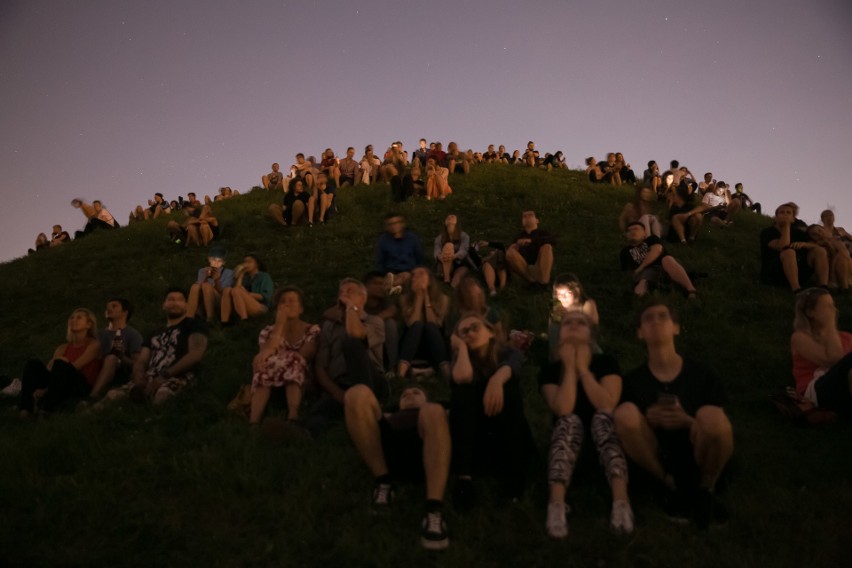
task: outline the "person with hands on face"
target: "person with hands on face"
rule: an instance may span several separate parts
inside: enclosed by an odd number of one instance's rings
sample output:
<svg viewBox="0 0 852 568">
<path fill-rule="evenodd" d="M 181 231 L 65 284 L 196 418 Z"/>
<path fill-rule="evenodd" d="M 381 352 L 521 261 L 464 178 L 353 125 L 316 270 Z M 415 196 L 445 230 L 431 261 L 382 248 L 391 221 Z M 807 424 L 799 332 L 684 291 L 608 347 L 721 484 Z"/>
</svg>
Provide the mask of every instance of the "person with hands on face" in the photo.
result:
<svg viewBox="0 0 852 568">
<path fill-rule="evenodd" d="M 317 338 L 319 334 L 319 326 L 302 321 L 303 307 L 303 294 L 300 289 L 287 285 L 276 292 L 272 304 L 276 308 L 275 323 L 263 328 L 259 336 L 260 350 L 253 360 L 252 393 L 249 420 L 250 424 L 259 424 L 262 420 L 272 388 L 285 388 L 289 421 L 297 420 L 305 382 L 317 350 Z"/>
<path fill-rule="evenodd" d="M 234 271 L 229 268 L 225 268 L 225 250 L 220 246 L 212 246 L 208 253 L 208 265 L 199 269 L 197 275 L 197 280 L 190 288 L 187 304 L 187 316 L 193 318 L 197 315 L 199 308 L 203 308 L 207 321 L 212 322 L 217 311 L 217 305 L 221 300 L 224 289 L 234 287 Z"/>
<path fill-rule="evenodd" d="M 121 399 L 129 396 L 134 402 L 149 401 L 156 405 L 164 403 L 180 392 L 196 384 L 196 373 L 206 351 L 208 340 L 208 329 L 204 323 L 188 316 L 186 294 L 181 288 L 170 288 L 165 295 L 162 308 L 166 318 L 166 325 L 148 336 L 145 341 L 133 368 L 131 382 L 121 387 L 110 390 L 96 408 L 106 401 Z"/>
<path fill-rule="evenodd" d="M 777 207 L 772 225 L 762 230 L 760 234 L 761 266 L 760 280 L 762 284 L 778 286 L 788 285 L 795 294 L 801 290 L 801 284 L 815 274 L 819 286 L 827 286 L 829 277 L 829 261 L 827 251 L 822 247 L 810 241 L 805 233 L 792 228 L 795 218 L 795 208 L 789 204 L 784 204 Z"/>
<path fill-rule="evenodd" d="M 646 343 L 648 361 L 624 376 L 621 403 L 615 410 L 616 433 L 628 457 L 662 484 L 667 493 L 667 512 L 673 519 L 686 520 L 690 515 L 700 528 L 705 528 L 712 522 L 725 522 L 727 514 L 714 495 L 714 488 L 733 452 L 733 429 L 723 407 L 726 401 L 720 378 L 711 368 L 678 354 L 675 348 L 675 338 L 680 332 L 678 316 L 671 306 L 661 300 L 649 302 L 639 314 L 637 337 Z"/>
<path fill-rule="evenodd" d="M 445 338 L 442 332 L 442 327 L 449 309 L 450 299 L 442 292 L 433 275 L 427 268 L 420 266 L 411 271 L 411 278 L 406 284 L 400 300 L 400 308 L 405 329 L 400 346 L 398 369 L 398 376 L 403 378 L 407 376 L 411 366 L 411 362 L 419 357 L 425 358 L 445 376 L 449 377 L 450 367 Z"/>
<path fill-rule="evenodd" d="M 475 504 L 473 474 L 493 472 L 499 476 L 502 496 L 509 499 L 517 498 L 523 492 L 528 458 L 533 448 L 532 436 L 524 411 L 520 380 L 522 356 L 515 348 L 504 347 L 492 324 L 479 314 L 467 314 L 460 319 L 451 338 L 453 357 L 451 376 L 450 420 L 453 454 L 453 468 L 456 476 L 454 494 L 455 506 L 460 509 L 468 509 Z"/>
<path fill-rule="evenodd" d="M 558 359 L 542 369 L 538 381 L 544 401 L 554 415 L 554 425 L 550 443 L 548 477 L 550 491 L 546 526 L 549 537 L 564 538 L 569 533 L 566 518 L 565 496 L 587 431 L 594 442 L 612 492 L 611 528 L 617 532 L 630 533 L 633 529 L 633 517 L 627 490 L 628 473 L 626 459 L 616 434 L 612 413 L 620 398 L 622 385 L 619 367 L 615 359 L 609 355 L 593 354 L 594 338 L 591 317 L 577 310 L 565 314 L 560 321 L 559 332 Z"/>
<path fill-rule="evenodd" d="M 320 399 L 311 407 L 304 425 L 309 432 L 315 436 L 321 433 L 330 423 L 343 417 L 343 403 L 346 390 L 355 385 L 362 384 L 371 389 L 380 402 L 385 402 L 389 393 L 388 383 L 384 378 L 383 360 L 384 322 L 380 317 L 367 314 L 364 309 L 367 301 L 367 289 L 363 283 L 353 278 L 345 278 L 340 282 L 336 305 L 326 310 L 320 331 L 318 347 L 314 369 L 315 378 L 321 393 Z"/>
</svg>

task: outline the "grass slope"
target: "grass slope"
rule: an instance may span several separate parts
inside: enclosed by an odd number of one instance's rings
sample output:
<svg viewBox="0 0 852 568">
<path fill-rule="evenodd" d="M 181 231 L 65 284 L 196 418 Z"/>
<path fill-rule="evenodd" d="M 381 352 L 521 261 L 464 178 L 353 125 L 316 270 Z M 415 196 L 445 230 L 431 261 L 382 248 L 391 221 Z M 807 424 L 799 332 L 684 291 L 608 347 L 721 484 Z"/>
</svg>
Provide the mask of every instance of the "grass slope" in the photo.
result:
<svg viewBox="0 0 852 568">
<path fill-rule="evenodd" d="M 793 299 L 788 291 L 758 287 L 758 232 L 768 220 L 743 212 L 731 229 L 704 229 L 695 247 L 670 249 L 689 269 L 711 273 L 699 286 L 702 306 L 692 306 L 676 295 L 684 316 L 680 349 L 715 365 L 726 381 L 737 444 L 732 480 L 725 497 L 734 517 L 728 525 L 706 534 L 668 524 L 646 492 L 633 492 L 640 527 L 632 537 L 620 538 L 608 534 L 609 493 L 591 451 L 586 454 L 569 493 L 571 536 L 566 542 L 550 542 L 543 531 L 546 495 L 544 459 L 534 466 L 534 483 L 520 502 L 502 507 L 486 503 L 463 519 L 448 509 L 452 547 L 437 557 L 416 546 L 423 490 L 417 485 L 402 485 L 392 515 L 374 519 L 367 511 L 372 482 L 341 427 L 317 442 L 281 448 L 249 433 L 245 423 L 226 414 L 225 403 L 248 378 L 261 320 L 212 333 L 202 386 L 162 409 L 120 407 L 96 416 L 61 415 L 35 423 L 17 421 L 10 402 L 0 418 L 4 434 L 0 440 L 0 556 L 4 565 L 329 566 L 333 565 L 572 566 L 836 566 L 843 560 L 852 530 L 852 484 L 849 479 L 852 434 L 847 423 L 807 431 L 783 422 L 766 401 L 766 394 L 790 382 L 788 339 Z M 618 271 L 617 254 L 622 242 L 614 220 L 632 191 L 587 184 L 579 172 L 542 172 L 506 166 L 484 166 L 451 181 L 456 193 L 445 202 L 411 201 L 392 205 L 386 185 L 340 191 L 338 217 L 326 226 L 286 230 L 272 225 L 264 212 L 274 197 L 260 190 L 215 206 L 232 267 L 249 251 L 264 257 L 276 284 L 295 283 L 306 291 L 306 320 L 315 321 L 335 297 L 338 280 L 345 275 L 360 276 L 373 265 L 373 247 L 384 212 L 392 208 L 404 214 L 428 252 L 446 214 L 456 212 L 470 237 L 508 241 L 517 232 L 522 208 L 539 210 L 543 227 L 558 235 L 556 270 L 577 272 L 600 307 L 603 343 L 628 370 L 644 357 L 632 326 L 635 305 L 625 276 Z M 46 358 L 63 338 L 65 317 L 77 305 L 100 311 L 109 295 L 126 295 L 138 306 L 132 324 L 145 334 L 160 323 L 162 290 L 173 284 L 188 286 L 206 259 L 203 250 L 177 248 L 165 238 L 164 221 L 134 225 L 1 265 L 4 307 L 0 315 L 0 372 L 17 376 L 27 356 Z M 544 294 L 532 295 L 513 282 L 495 302 L 510 318 L 511 327 L 543 331 L 550 299 Z M 535 388 L 536 360 L 525 371 L 526 405 L 542 457 L 546 454 L 550 418 Z M 852 328 L 852 304 L 848 295 L 839 299 L 843 328 Z"/>
</svg>

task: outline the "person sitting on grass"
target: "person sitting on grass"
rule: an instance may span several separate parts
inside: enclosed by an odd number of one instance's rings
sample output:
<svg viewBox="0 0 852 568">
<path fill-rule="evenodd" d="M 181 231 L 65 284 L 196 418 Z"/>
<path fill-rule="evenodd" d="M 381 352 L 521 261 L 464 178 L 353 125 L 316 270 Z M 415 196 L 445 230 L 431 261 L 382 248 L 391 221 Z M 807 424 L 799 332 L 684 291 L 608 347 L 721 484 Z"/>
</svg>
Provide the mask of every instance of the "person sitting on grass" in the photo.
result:
<svg viewBox="0 0 852 568">
<path fill-rule="evenodd" d="M 262 177 L 262 187 L 269 191 L 283 190 L 284 175 L 279 171 L 280 167 L 278 162 L 272 164 L 271 169 L 272 171 Z"/>
<path fill-rule="evenodd" d="M 50 248 L 50 241 L 45 233 L 39 233 L 35 241 L 35 248 L 28 250 L 28 254 L 33 254 L 38 251 Z"/>
<path fill-rule="evenodd" d="M 616 433 L 627 456 L 660 483 L 667 492 L 667 513 L 674 519 L 683 520 L 689 510 L 698 527 L 704 529 L 712 522 L 725 522 L 727 514 L 714 495 L 714 488 L 733 452 L 733 429 L 723 407 L 726 401 L 720 378 L 712 369 L 694 360 L 682 357 L 676 350 L 675 338 L 680 332 L 678 315 L 670 305 L 658 299 L 646 305 L 640 312 L 637 335 L 647 346 L 648 362 L 624 375 L 621 403 L 615 410 Z"/>
<path fill-rule="evenodd" d="M 449 169 L 440 165 L 434 157 L 427 159 L 425 170 L 426 174 L 426 196 L 427 200 L 436 199 L 443 200 L 449 195 L 454 193 L 448 182 Z"/>
<path fill-rule="evenodd" d="M 264 262 L 252 253 L 245 256 L 242 264 L 235 271 L 233 287 L 223 287 L 221 302 L 221 324 L 228 324 L 234 311 L 242 322 L 251 317 L 262 315 L 268 312 L 274 289 L 274 285 L 271 277 L 266 271 Z"/>
<path fill-rule="evenodd" d="M 283 205 L 272 203 L 269 207 L 269 212 L 271 216 L 276 222 L 285 227 L 296 225 L 307 219 L 306 212 L 310 194 L 304 190 L 304 186 L 301 179 L 295 178 L 290 181 L 283 200 Z"/>
<path fill-rule="evenodd" d="M 360 166 L 357 160 L 354 159 L 355 151 L 353 147 L 347 147 L 346 157 L 339 161 L 339 182 L 336 186 L 339 188 L 345 185 L 355 186 L 360 179 Z"/>
<path fill-rule="evenodd" d="M 848 233 L 844 228 L 835 226 L 835 214 L 831 209 L 827 209 L 821 212 L 820 218 L 824 228 L 830 237 L 842 243 L 851 254 L 852 252 L 852 234 Z"/>
<path fill-rule="evenodd" d="M 325 224 L 328 210 L 332 207 L 333 200 L 335 196 L 335 189 L 328 187 L 328 179 L 326 175 L 321 173 L 317 175 L 314 189 L 307 202 L 308 219 L 307 223 L 309 227 L 313 226 L 314 212 L 318 207 L 318 223 Z"/>
<path fill-rule="evenodd" d="M 369 185 L 376 182 L 381 162 L 379 158 L 375 156 L 372 144 L 365 147 L 364 155 L 361 160 L 360 165 L 361 178 L 359 181 L 364 184 Z"/>
<path fill-rule="evenodd" d="M 146 338 L 139 356 L 134 365 L 131 381 L 125 385 L 108 391 L 105 397 L 95 408 L 102 408 L 106 402 L 120 400 L 128 397 L 134 402 L 143 402 L 148 401 L 155 405 L 163 404 L 177 394 L 195 385 L 197 370 L 205 354 L 208 341 L 208 328 L 203 322 L 188 316 L 186 294 L 181 288 L 171 288 L 166 291 L 162 308 L 166 318 L 166 325 L 156 331 Z"/>
<path fill-rule="evenodd" d="M 648 167 L 643 173 L 643 182 L 653 190 L 655 194 L 659 195 L 662 184 L 662 180 L 659 168 L 659 166 L 655 160 L 651 160 L 647 163 Z"/>
<path fill-rule="evenodd" d="M 219 234 L 219 220 L 213 215 L 211 205 L 204 205 L 199 207 L 186 207 L 181 210 L 186 214 L 186 219 L 181 225 L 175 220 L 169 220 L 167 224 L 167 231 L 172 241 L 177 244 L 185 243 L 187 247 L 191 245 L 207 247 Z"/>
<path fill-rule="evenodd" d="M 607 154 L 607 159 L 606 163 L 600 166 L 606 177 L 608 176 L 613 186 L 620 186 L 623 182 L 620 173 L 621 166 L 617 163 L 616 154 L 612 152 Z"/>
<path fill-rule="evenodd" d="M 92 232 L 97 229 L 114 229 L 119 227 L 117 222 L 107 209 L 103 207 L 101 201 L 96 200 L 90 205 L 81 199 L 77 198 L 71 201 L 72 208 L 81 209 L 87 220 L 84 230 L 75 232 L 75 238 L 80 238 Z"/>
<path fill-rule="evenodd" d="M 818 407 L 834 411 L 852 418 L 852 333 L 837 330 L 838 311 L 832 297 L 827 290 L 820 288 L 810 288 L 797 295 L 791 340 L 792 368 L 797 393 Z"/>
<path fill-rule="evenodd" d="M 611 172 L 608 173 L 603 170 L 601 166 L 594 157 L 588 157 L 585 161 L 586 167 L 585 172 L 588 178 L 591 183 L 613 183 L 613 177 Z"/>
<path fill-rule="evenodd" d="M 640 297 L 645 296 L 652 287 L 660 283 L 664 275 L 668 276 L 673 282 L 684 288 L 689 299 L 693 300 L 697 298 L 696 290 L 690 278 L 682 266 L 675 258 L 668 254 L 659 238 L 653 235 L 648 236 L 642 223 L 635 222 L 628 225 L 626 236 L 629 244 L 621 250 L 620 257 L 621 269 L 625 271 L 632 270 L 633 289 L 635 294 Z"/>
<path fill-rule="evenodd" d="M 644 186 L 637 187 L 632 200 L 625 205 L 619 217 L 618 222 L 619 227 L 622 233 L 626 231 L 628 224 L 634 222 L 641 222 L 645 227 L 647 234 L 661 237 L 662 233 L 661 224 L 659 220 L 652 210 L 651 205 L 656 199 L 656 195 L 650 187 Z"/>
<path fill-rule="evenodd" d="M 413 152 L 412 155 L 411 164 L 412 168 L 418 167 L 422 169 L 425 165 L 427 159 L 427 155 L 429 151 L 428 143 L 425 138 L 421 138 L 418 143 L 418 149 Z"/>
<path fill-rule="evenodd" d="M 526 149 L 522 157 L 522 162 L 526 165 L 534 168 L 538 166 L 540 161 L 539 152 L 535 148 L 535 144 L 533 141 L 529 141 Z"/>
<path fill-rule="evenodd" d="M 225 249 L 217 245 L 210 248 L 208 255 L 208 265 L 199 269 L 197 273 L 197 280 L 190 288 L 187 305 L 187 316 L 193 318 L 197 315 L 201 308 L 208 322 L 212 322 L 218 311 L 224 289 L 232 287 L 234 283 L 234 270 L 224 267 L 225 259 Z"/>
<path fill-rule="evenodd" d="M 169 203 L 164 199 L 163 194 L 158 192 L 154 196 L 153 200 L 148 200 L 149 208 L 143 210 L 144 219 L 146 220 L 155 219 L 163 215 L 171 214 L 171 209 Z"/>
<path fill-rule="evenodd" d="M 449 377 L 450 363 L 442 328 L 449 309 L 449 299 L 441 290 L 432 273 L 427 268 L 420 266 L 411 271 L 411 277 L 404 287 L 400 302 L 400 308 L 405 328 L 400 345 L 398 377 L 406 378 L 413 362 L 417 357 L 427 359 L 433 367 L 439 369 L 443 377 Z"/>
<path fill-rule="evenodd" d="M 53 225 L 52 232 L 50 243 L 50 247 L 54 247 L 59 246 L 71 240 L 71 238 L 67 231 L 63 230 L 61 225 Z"/>
<path fill-rule="evenodd" d="M 694 242 L 703 222 L 703 214 L 707 207 L 704 203 L 694 204 L 694 196 L 685 186 L 678 186 L 666 195 L 669 205 L 669 214 L 670 226 L 667 236 L 668 242 L 678 242 L 685 244 Z"/>
<path fill-rule="evenodd" d="M 828 258 L 829 270 L 829 285 L 843 291 L 848 290 L 850 286 L 850 275 L 852 272 L 852 259 L 848 250 L 841 241 L 832 238 L 823 226 L 815 224 L 808 227 L 807 236 L 815 244 L 823 248 L 826 252 Z"/>
<path fill-rule="evenodd" d="M 553 286 L 553 296 L 552 307 L 548 322 L 548 336 L 550 360 L 554 362 L 558 357 L 559 336 L 561 322 L 564 317 L 573 312 L 580 312 L 586 315 L 595 329 L 599 324 L 599 316 L 595 300 L 588 298 L 578 277 L 571 273 L 563 273 L 556 276 Z M 595 352 L 599 350 L 596 345 Z"/>
<path fill-rule="evenodd" d="M 559 328 L 558 358 L 542 369 L 538 381 L 543 399 L 554 416 L 554 425 L 550 444 L 548 469 L 549 499 L 546 527 L 549 537 L 564 538 L 568 535 L 565 498 L 587 431 L 594 442 L 611 489 L 612 503 L 610 526 L 617 533 L 631 533 L 633 529 L 633 516 L 627 489 L 628 473 L 626 458 L 615 432 L 615 425 L 612 414 L 620 399 L 622 388 L 621 375 L 617 361 L 609 355 L 594 353 L 595 344 L 592 320 L 580 311 L 572 311 L 562 318 Z"/>
<path fill-rule="evenodd" d="M 727 184 L 723 181 L 718 181 L 703 195 L 702 202 L 706 207 L 703 214 L 714 225 L 723 227 L 731 224 L 735 215 L 739 211 L 741 204 L 740 200 L 732 199 Z"/>
<path fill-rule="evenodd" d="M 31 359 L 26 363 L 21 376 L 21 388 L 18 405 L 21 418 L 28 418 L 35 412 L 37 404 L 39 412 L 51 413 L 59 409 L 62 404 L 73 398 L 84 398 L 90 393 L 101 369 L 100 344 L 97 338 L 97 323 L 95 315 L 92 311 L 84 308 L 76 308 L 67 320 L 66 335 L 66 342 L 57 347 L 51 359 L 46 365 L 37 359 Z"/>
<path fill-rule="evenodd" d="M 385 274 L 379 271 L 371 271 L 365 276 L 363 281 L 367 290 L 367 299 L 364 309 L 368 314 L 381 318 L 384 323 L 385 334 L 384 349 L 384 369 L 396 369 L 398 364 L 399 343 L 400 337 L 399 326 L 397 321 L 399 310 L 395 302 L 391 301 L 388 296 L 388 291 L 385 285 Z"/>
<path fill-rule="evenodd" d="M 474 243 L 469 250 L 469 256 L 472 266 L 480 272 L 488 289 L 489 296 L 497 296 L 498 286 L 500 290 L 505 288 L 508 277 L 505 244 L 495 241 L 480 240 Z"/>
<path fill-rule="evenodd" d="M 761 265 L 760 280 L 763 285 L 782 286 L 788 285 L 795 294 L 801 290 L 801 284 L 808 281 L 812 275 L 816 275 L 818 285 L 827 287 L 829 275 L 829 264 L 828 255 L 825 249 L 810 241 L 805 233 L 792 228 L 795 217 L 794 207 L 789 204 L 782 204 L 776 210 L 772 225 L 762 230 L 760 234 Z"/>
<path fill-rule="evenodd" d="M 445 284 L 450 284 L 455 288 L 465 275 L 470 262 L 468 256 L 470 241 L 469 235 L 462 230 L 456 214 L 450 214 L 445 218 L 443 231 L 435 238 L 433 253 L 435 260 L 435 270 L 437 277 L 442 278 Z"/>
<path fill-rule="evenodd" d="M 99 337 L 100 347 L 101 369 L 88 396 L 87 404 L 99 400 L 111 385 L 125 383 L 130 379 L 134 365 L 142 349 L 143 339 L 140 333 L 134 328 L 127 324 L 133 313 L 132 304 L 126 298 L 114 297 L 107 301 L 105 312 L 107 327 L 101 331 Z"/>
<path fill-rule="evenodd" d="M 449 475 L 451 451 L 451 441 L 446 411 L 440 404 L 429 402 L 425 391 L 420 386 L 407 386 L 399 396 L 399 409 L 392 413 L 384 413 L 375 395 L 367 386 L 358 384 L 347 390 L 344 397 L 346 427 L 356 449 L 376 482 L 371 496 L 373 510 L 377 512 L 389 509 L 394 499 L 394 482 L 398 479 L 420 480 L 425 477 L 426 491 L 425 514 L 421 524 L 421 545 L 427 550 L 443 550 L 449 546 L 446 523 L 443 519 L 443 501 Z"/>
<path fill-rule="evenodd" d="M 461 280 L 455 291 L 455 296 L 444 326 L 448 337 L 452 332 L 461 317 L 472 314 L 481 316 L 494 326 L 494 330 L 500 340 L 505 342 L 506 336 L 506 331 L 503 326 L 501 314 L 496 308 L 488 305 L 485 293 L 479 281 L 470 275 Z"/>
<path fill-rule="evenodd" d="M 387 401 L 389 386 L 384 377 L 382 346 L 384 342 L 384 323 L 381 318 L 366 313 L 364 309 L 367 298 L 366 286 L 355 278 L 346 278 L 339 284 L 337 304 L 325 312 L 320 331 L 318 348 L 314 369 L 315 378 L 321 394 L 319 399 L 310 409 L 304 423 L 305 428 L 314 436 L 319 435 L 332 422 L 342 418 L 344 411 L 343 405 L 345 392 L 355 385 L 364 385 L 370 389 L 381 404 Z"/>
<path fill-rule="evenodd" d="M 409 280 L 411 271 L 423 263 L 424 258 L 418 235 L 406 229 L 405 221 L 402 215 L 392 212 L 386 214 L 384 223 L 385 231 L 379 238 L 377 245 L 376 262 L 377 269 L 386 274 L 386 285 L 389 292 L 396 294 L 402 292 L 401 287 Z"/>
<path fill-rule="evenodd" d="M 260 424 L 270 397 L 272 388 L 284 388 L 287 402 L 289 422 L 298 420 L 303 391 L 317 350 L 317 339 L 320 329 L 318 325 L 308 323 L 302 320 L 303 309 L 303 294 L 300 289 L 288 285 L 276 291 L 272 304 L 276 306 L 275 323 L 264 327 L 259 334 L 260 352 L 254 357 L 252 365 L 252 391 L 249 420 L 250 424 Z"/>
<path fill-rule="evenodd" d="M 523 229 L 514 239 L 506 253 L 506 261 L 510 270 L 519 275 L 526 281 L 534 285 L 545 287 L 549 284 L 554 260 L 553 249 L 557 240 L 546 231 L 539 228 L 539 220 L 534 210 L 523 210 L 521 219 Z"/>
<path fill-rule="evenodd" d="M 451 338 L 453 357 L 451 380 L 450 422 L 453 454 L 452 461 L 455 476 L 454 500 L 457 510 L 470 509 L 476 502 L 473 481 L 474 474 L 494 472 L 500 479 L 500 494 L 505 499 L 518 498 L 525 488 L 527 461 L 534 447 L 530 428 L 524 413 L 521 385 L 522 356 L 516 349 L 504 347 L 492 324 L 479 315 L 468 315 L 460 319 Z"/>
<path fill-rule="evenodd" d="M 460 151 L 456 142 L 451 142 L 448 144 L 447 157 L 447 168 L 450 173 L 469 174 L 471 163 L 466 154 Z"/>
<path fill-rule="evenodd" d="M 320 163 L 320 170 L 322 174 L 326 175 L 327 179 L 333 180 L 336 188 L 340 187 L 340 179 L 341 175 L 339 165 L 339 161 L 331 148 L 327 148 L 322 155 L 322 159 Z"/>
<path fill-rule="evenodd" d="M 547 171 L 551 171 L 553 169 L 567 169 L 568 167 L 565 161 L 563 151 L 558 151 L 554 154 L 546 154 L 546 155 L 542 162 L 541 167 L 545 168 Z"/>
<path fill-rule="evenodd" d="M 740 202 L 740 208 L 744 208 L 757 213 L 757 214 L 761 214 L 762 210 L 760 203 L 753 202 L 751 198 L 746 194 L 744 193 L 743 184 L 739 182 L 735 184 L 735 191 L 731 196 L 731 198 Z"/>
</svg>

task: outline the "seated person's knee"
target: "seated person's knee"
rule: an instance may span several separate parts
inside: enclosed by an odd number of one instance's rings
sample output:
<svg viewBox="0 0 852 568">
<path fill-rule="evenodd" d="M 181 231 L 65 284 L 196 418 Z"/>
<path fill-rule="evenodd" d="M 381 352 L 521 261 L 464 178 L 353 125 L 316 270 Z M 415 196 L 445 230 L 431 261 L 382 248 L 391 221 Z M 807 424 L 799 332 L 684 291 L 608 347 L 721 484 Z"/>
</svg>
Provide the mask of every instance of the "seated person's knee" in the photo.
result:
<svg viewBox="0 0 852 568">
<path fill-rule="evenodd" d="M 644 417 L 635 404 L 628 402 L 618 405 L 613 414 L 617 430 L 637 430 L 641 427 Z"/>
<path fill-rule="evenodd" d="M 375 399 L 375 396 L 370 388 L 362 384 L 358 384 L 347 389 L 344 394 L 344 404 L 346 408 L 351 408 L 360 407 L 368 404 Z"/>
</svg>

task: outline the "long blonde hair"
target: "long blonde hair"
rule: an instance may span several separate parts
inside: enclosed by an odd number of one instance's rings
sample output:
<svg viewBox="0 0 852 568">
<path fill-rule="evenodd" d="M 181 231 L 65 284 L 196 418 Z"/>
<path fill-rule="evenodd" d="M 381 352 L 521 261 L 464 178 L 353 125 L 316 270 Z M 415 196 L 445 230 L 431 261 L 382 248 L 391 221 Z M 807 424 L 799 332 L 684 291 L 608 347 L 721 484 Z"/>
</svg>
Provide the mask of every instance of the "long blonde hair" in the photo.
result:
<svg viewBox="0 0 852 568">
<path fill-rule="evenodd" d="M 66 342 L 72 342 L 74 337 L 70 327 L 70 320 L 73 315 L 77 313 L 81 313 L 85 314 L 90 325 L 89 329 L 87 330 L 86 337 L 97 338 L 97 319 L 94 312 L 86 308 L 76 308 L 69 316 L 66 331 Z"/>
</svg>

